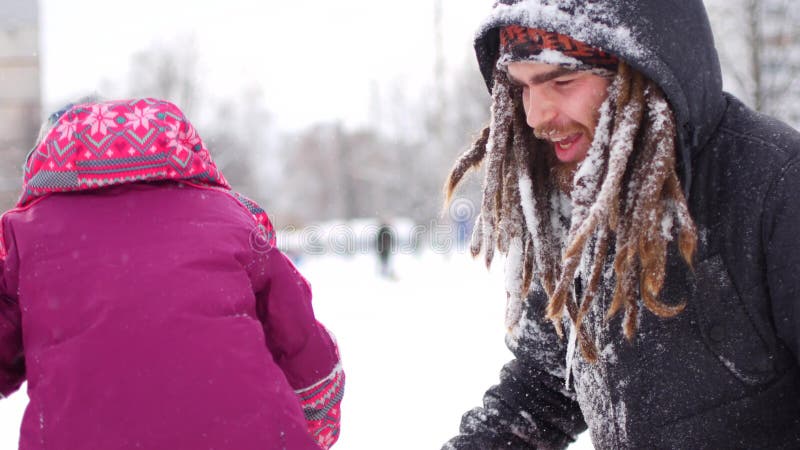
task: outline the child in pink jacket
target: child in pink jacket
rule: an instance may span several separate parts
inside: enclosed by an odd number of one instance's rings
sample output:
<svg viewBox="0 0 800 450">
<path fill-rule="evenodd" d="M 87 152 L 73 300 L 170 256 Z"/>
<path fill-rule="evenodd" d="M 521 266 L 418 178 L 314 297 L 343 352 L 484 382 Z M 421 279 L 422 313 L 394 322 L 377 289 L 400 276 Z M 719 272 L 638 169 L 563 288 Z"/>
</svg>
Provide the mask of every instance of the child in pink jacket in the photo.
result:
<svg viewBox="0 0 800 450">
<path fill-rule="evenodd" d="M 231 191 L 192 125 L 174 104 L 154 99 L 80 103 L 61 113 L 28 157 L 25 167 L 23 192 L 16 208 L 2 215 L 0 239 L 0 394 L 7 397 L 27 379 L 30 402 L 23 418 L 20 449 L 279 449 L 298 450 L 327 448 L 337 440 L 344 379 L 335 342 L 313 315 L 310 286 L 275 245 L 274 231 L 262 208 Z"/>
</svg>

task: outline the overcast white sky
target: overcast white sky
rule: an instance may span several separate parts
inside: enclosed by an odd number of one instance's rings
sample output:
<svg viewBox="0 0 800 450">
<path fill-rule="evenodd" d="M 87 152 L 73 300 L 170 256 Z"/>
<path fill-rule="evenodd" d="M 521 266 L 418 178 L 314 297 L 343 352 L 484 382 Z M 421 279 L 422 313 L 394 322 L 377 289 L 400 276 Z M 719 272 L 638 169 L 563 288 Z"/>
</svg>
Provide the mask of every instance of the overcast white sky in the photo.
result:
<svg viewBox="0 0 800 450">
<path fill-rule="evenodd" d="M 269 108 L 281 128 L 298 128 L 315 121 L 342 118 L 349 124 L 365 123 L 372 91 L 391 85 L 405 87 L 409 94 L 422 93 L 425 86 L 431 83 L 433 72 L 433 0 L 296 0 L 292 1 L 256 0 L 195 1 L 183 0 L 138 0 L 134 2 L 109 2 L 105 0 L 40 0 L 40 15 L 44 108 L 50 110 L 77 97 L 97 91 L 104 79 L 118 85 L 126 80 L 131 54 L 159 43 L 192 36 L 199 55 L 200 82 L 207 91 L 219 96 L 239 95 L 246 85 L 255 83 L 262 88 Z M 451 67 L 462 63 L 471 50 L 472 36 L 482 17 L 491 7 L 491 0 L 443 0 L 444 45 L 447 65 Z M 120 94 L 99 91 L 106 96 Z"/>
</svg>

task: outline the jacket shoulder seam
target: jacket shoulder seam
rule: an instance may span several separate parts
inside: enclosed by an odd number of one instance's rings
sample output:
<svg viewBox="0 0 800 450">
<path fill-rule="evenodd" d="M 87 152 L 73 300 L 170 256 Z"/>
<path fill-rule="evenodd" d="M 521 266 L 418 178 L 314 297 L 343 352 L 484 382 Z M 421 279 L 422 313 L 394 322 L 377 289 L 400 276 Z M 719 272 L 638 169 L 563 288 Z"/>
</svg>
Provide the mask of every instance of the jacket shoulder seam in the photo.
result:
<svg viewBox="0 0 800 450">
<path fill-rule="evenodd" d="M 768 202 L 775 197 L 777 186 L 789 171 L 795 169 L 800 162 L 800 156 L 796 156 L 785 163 L 784 165 L 770 181 L 769 186 L 762 201 L 760 219 L 762 230 L 766 230 L 765 226 L 766 214 L 768 210 Z M 764 236 L 762 231 L 762 245 L 766 244 L 763 242 Z"/>
<path fill-rule="evenodd" d="M 766 190 L 765 200 L 770 197 L 773 196 L 776 186 L 784 177 L 787 172 L 795 168 L 800 162 L 800 156 L 795 156 L 787 161 L 779 171 L 773 176 L 768 189 Z"/>
<path fill-rule="evenodd" d="M 785 156 L 788 152 L 788 150 L 776 144 L 751 135 L 745 134 L 733 129 L 729 128 L 725 126 L 721 126 L 720 131 L 722 132 L 750 142 L 756 144 L 765 146 L 778 151 Z"/>
</svg>

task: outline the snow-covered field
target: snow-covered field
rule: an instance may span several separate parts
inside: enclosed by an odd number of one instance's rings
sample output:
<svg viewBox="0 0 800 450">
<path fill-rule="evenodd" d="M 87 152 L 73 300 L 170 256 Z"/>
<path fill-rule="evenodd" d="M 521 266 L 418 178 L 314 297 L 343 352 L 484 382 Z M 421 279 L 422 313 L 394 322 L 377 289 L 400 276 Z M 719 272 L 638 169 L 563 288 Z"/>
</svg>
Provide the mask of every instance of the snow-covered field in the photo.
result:
<svg viewBox="0 0 800 450">
<path fill-rule="evenodd" d="M 479 404 L 484 390 L 497 382 L 500 367 L 512 357 L 503 344 L 503 316 L 504 298 L 501 266 L 488 273 L 480 262 L 460 253 L 445 255 L 429 252 L 417 255 L 398 254 L 395 262 L 396 280 L 379 278 L 375 257 L 371 255 L 341 256 L 324 256 L 304 259 L 298 266 L 313 285 L 317 317 L 337 335 L 347 376 L 346 392 L 342 407 L 342 435 L 334 450 L 406 450 L 437 449 L 457 432 L 461 414 Z M 0 401 L 0 450 L 17 448 L 19 426 L 27 398 L 23 391 Z M 592 449 L 587 435 L 571 448 Z"/>
</svg>

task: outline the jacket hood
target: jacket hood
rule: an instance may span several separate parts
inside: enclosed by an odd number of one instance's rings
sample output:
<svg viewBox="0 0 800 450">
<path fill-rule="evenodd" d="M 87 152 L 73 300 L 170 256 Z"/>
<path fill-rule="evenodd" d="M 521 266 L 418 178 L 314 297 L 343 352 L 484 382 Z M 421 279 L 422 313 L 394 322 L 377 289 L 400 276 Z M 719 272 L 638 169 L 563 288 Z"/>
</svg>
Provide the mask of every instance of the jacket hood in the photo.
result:
<svg viewBox="0 0 800 450">
<path fill-rule="evenodd" d="M 499 28 L 511 24 L 548 30 L 569 36 L 615 55 L 659 85 L 665 93 L 677 120 L 684 187 L 688 191 L 691 171 L 689 166 L 693 149 L 701 148 L 718 124 L 725 109 L 720 65 L 707 15 L 701 0 L 501 0 L 496 2 L 490 14 L 480 26 L 475 39 L 475 48 L 481 71 L 491 92 L 492 75 L 499 53 Z"/>
<path fill-rule="evenodd" d="M 78 191 L 145 180 L 162 180 L 185 181 L 226 189 L 230 187 L 216 166 L 198 133 L 180 109 L 172 103 L 152 98 L 84 103 L 71 106 L 60 114 L 47 133 L 29 154 L 24 167 L 23 191 L 16 207 L 23 207 L 39 197 L 56 192 Z"/>
<path fill-rule="evenodd" d="M 255 224 L 251 245 L 260 251 L 266 251 L 276 246 L 275 232 L 267 214 L 257 203 L 232 190 L 212 159 L 209 152 L 196 130 L 178 107 L 169 102 L 152 98 L 83 103 L 70 106 L 54 114 L 50 128 L 28 155 L 25 163 L 22 194 L 14 210 L 24 209 L 50 194 L 62 192 L 88 191 L 108 186 L 128 184 L 143 181 L 171 181 L 225 192 L 253 217 Z M 4 241 L 3 224 L 0 219 L 0 260 L 6 256 L 7 248 Z"/>
</svg>

